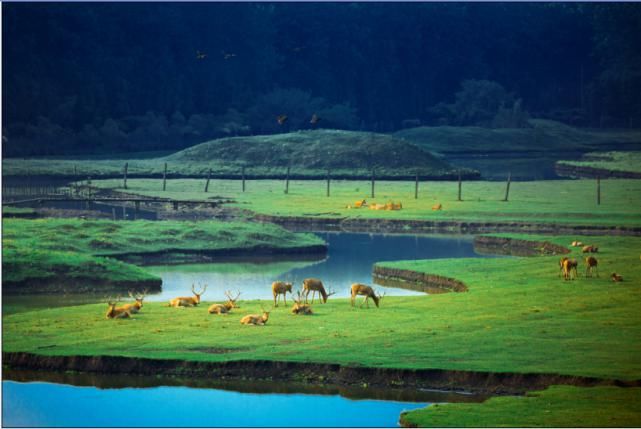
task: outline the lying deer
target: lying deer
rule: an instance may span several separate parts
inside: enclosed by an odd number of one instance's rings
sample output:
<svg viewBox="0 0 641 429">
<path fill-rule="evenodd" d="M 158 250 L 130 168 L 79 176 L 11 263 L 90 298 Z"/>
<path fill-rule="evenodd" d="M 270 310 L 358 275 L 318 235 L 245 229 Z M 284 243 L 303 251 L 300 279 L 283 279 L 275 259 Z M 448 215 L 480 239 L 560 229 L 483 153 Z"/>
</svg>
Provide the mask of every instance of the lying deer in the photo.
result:
<svg viewBox="0 0 641 429">
<path fill-rule="evenodd" d="M 239 297 L 241 293 L 239 290 L 237 294 L 233 299 L 230 291 L 226 291 L 225 294 L 229 300 L 223 304 L 212 304 L 208 309 L 208 314 L 225 314 L 229 313 L 231 309 L 236 308 L 240 308 L 236 304 L 236 302 Z"/>
<path fill-rule="evenodd" d="M 284 302 L 287 306 L 286 299 L 286 292 L 292 293 L 292 284 L 287 282 L 277 281 L 272 283 L 272 289 L 274 301 L 274 306 L 278 308 L 278 304 L 277 297 L 279 301 L 281 293 L 284 297 Z"/>
<path fill-rule="evenodd" d="M 582 247 L 582 253 L 597 253 L 598 251 L 598 247 L 593 245 L 587 245 Z"/>
<path fill-rule="evenodd" d="M 197 306 L 200 302 L 200 297 L 206 292 L 207 285 L 204 285 L 201 292 L 196 292 L 194 284 L 193 283 L 191 289 L 194 296 L 192 297 L 178 297 L 171 300 L 167 306 L 172 307 L 188 307 Z"/>
<path fill-rule="evenodd" d="M 297 290 L 296 299 L 292 293 L 292 298 L 295 304 L 293 306 L 291 310 L 292 313 L 298 315 L 312 315 L 313 313 L 311 305 L 302 303 L 303 298 L 301 292 Z"/>
<path fill-rule="evenodd" d="M 250 314 L 245 316 L 241 318 L 240 323 L 247 325 L 258 325 L 262 326 L 266 324 L 269 318 L 270 311 L 265 310 L 261 305 L 262 315 L 256 314 Z"/>
<path fill-rule="evenodd" d="M 141 295 L 136 294 L 135 297 L 131 291 L 128 292 L 130 297 L 136 301 L 131 304 L 126 304 L 122 306 L 123 309 L 127 309 L 130 313 L 135 314 L 139 312 L 143 306 L 143 300 L 148 290 L 146 288 Z"/>
<path fill-rule="evenodd" d="M 325 291 L 325 289 L 321 280 L 313 278 L 308 278 L 303 281 L 303 293 L 305 296 L 305 303 L 307 303 L 310 290 L 312 293 L 312 303 L 313 305 L 315 293 L 318 292 L 322 299 L 322 303 L 326 303 L 328 297 L 336 293 L 330 289 L 329 293 Z"/>
<path fill-rule="evenodd" d="M 611 275 L 611 277 L 612 281 L 616 282 L 620 282 L 623 281 L 623 276 L 618 274 L 614 272 Z"/>
<path fill-rule="evenodd" d="M 437 211 L 442 210 L 442 204 L 440 203 L 438 203 L 434 205 L 433 204 L 432 209 L 433 211 Z"/>
<path fill-rule="evenodd" d="M 581 247 L 585 245 L 582 242 L 578 241 L 573 241 L 571 244 L 572 247 Z"/>
<path fill-rule="evenodd" d="M 585 277 L 592 277 L 592 273 L 594 269 L 595 272 L 597 277 L 599 277 L 598 272 L 598 262 L 596 258 L 592 256 L 589 256 L 585 258 L 586 266 L 586 272 Z"/>
<path fill-rule="evenodd" d="M 112 319 L 127 318 L 131 317 L 130 311 L 121 307 L 116 308 L 119 298 L 117 298 L 115 302 L 112 302 L 110 298 L 107 303 L 109 307 L 105 317 L 108 319 Z"/>
<path fill-rule="evenodd" d="M 377 307 L 379 307 L 380 300 L 386 295 L 376 294 L 372 287 L 362 284 L 356 283 L 351 285 L 351 305 L 354 306 L 356 296 L 359 295 L 365 296 L 365 300 L 361 303 L 360 307 L 362 307 L 363 303 L 367 303 L 367 308 L 369 308 L 368 301 L 371 297 Z"/>
</svg>

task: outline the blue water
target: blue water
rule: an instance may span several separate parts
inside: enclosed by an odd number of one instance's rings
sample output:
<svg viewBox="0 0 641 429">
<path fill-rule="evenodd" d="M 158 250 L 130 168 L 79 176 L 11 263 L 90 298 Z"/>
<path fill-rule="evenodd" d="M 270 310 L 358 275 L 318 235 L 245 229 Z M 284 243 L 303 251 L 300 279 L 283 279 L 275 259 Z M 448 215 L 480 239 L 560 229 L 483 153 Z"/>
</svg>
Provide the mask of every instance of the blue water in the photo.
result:
<svg viewBox="0 0 641 429">
<path fill-rule="evenodd" d="M 79 387 L 52 383 L 3 381 L 2 424 L 6 427 L 243 427 L 396 427 L 401 411 L 427 406 L 427 403 L 404 402 L 373 400 L 351 400 L 338 395 L 242 393 L 224 390 L 181 387 L 167 387 L 100 389 L 95 387 Z"/>
</svg>

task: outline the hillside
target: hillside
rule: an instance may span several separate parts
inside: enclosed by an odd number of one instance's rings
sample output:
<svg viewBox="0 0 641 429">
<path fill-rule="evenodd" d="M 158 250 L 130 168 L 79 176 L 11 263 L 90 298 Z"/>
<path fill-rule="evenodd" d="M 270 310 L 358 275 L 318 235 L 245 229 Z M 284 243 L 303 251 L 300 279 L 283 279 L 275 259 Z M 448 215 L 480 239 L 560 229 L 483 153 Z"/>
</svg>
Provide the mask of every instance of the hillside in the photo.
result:
<svg viewBox="0 0 641 429">
<path fill-rule="evenodd" d="M 610 152 L 592 152 L 585 154 L 579 161 L 572 161 L 564 160 L 556 162 L 556 171 L 560 176 L 584 178 L 593 178 L 598 176 L 602 178 L 612 177 L 621 178 L 641 178 L 641 152 L 612 151 Z"/>
<path fill-rule="evenodd" d="M 535 179 L 556 177 L 554 166 L 555 162 L 562 159 L 577 159 L 584 153 L 591 151 L 604 151 L 618 149 L 641 150 L 641 130 L 589 130 L 576 128 L 554 121 L 538 119 L 530 119 L 531 128 L 507 129 L 495 129 L 476 127 L 452 127 L 448 126 L 411 128 L 394 133 L 394 137 L 400 137 L 426 150 L 442 155 L 445 160 L 454 164 L 476 169 L 486 178 L 502 178 L 510 171 L 513 177 Z"/>
</svg>

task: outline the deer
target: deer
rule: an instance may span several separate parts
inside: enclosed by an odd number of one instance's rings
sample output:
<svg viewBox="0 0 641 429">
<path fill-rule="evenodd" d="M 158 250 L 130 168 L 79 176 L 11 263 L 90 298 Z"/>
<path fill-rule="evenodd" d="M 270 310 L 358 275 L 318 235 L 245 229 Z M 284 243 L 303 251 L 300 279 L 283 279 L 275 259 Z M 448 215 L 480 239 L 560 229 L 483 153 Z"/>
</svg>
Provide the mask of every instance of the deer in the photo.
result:
<svg viewBox="0 0 641 429">
<path fill-rule="evenodd" d="M 560 270 L 558 276 L 559 277 L 562 275 L 564 275 L 564 261 L 568 259 L 569 259 L 566 255 L 559 260 L 559 264 Z"/>
<path fill-rule="evenodd" d="M 106 319 L 113 319 L 130 318 L 131 314 L 129 310 L 125 309 L 122 307 L 116 307 L 117 304 L 120 298 L 118 297 L 113 303 L 110 298 L 107 302 L 109 308 L 106 314 Z"/>
<path fill-rule="evenodd" d="M 367 303 L 367 308 L 369 308 L 368 301 L 371 297 L 378 309 L 380 300 L 385 296 L 386 292 L 382 295 L 376 294 L 372 287 L 359 283 L 355 283 L 351 285 L 351 305 L 354 306 L 356 296 L 361 295 L 365 296 L 365 300 L 361 303 L 360 307 L 362 307 L 363 303 Z"/>
<path fill-rule="evenodd" d="M 273 307 L 268 311 L 264 309 L 261 304 L 262 314 L 250 314 L 245 316 L 241 318 L 240 323 L 246 325 L 258 325 L 263 326 L 268 322 L 270 312 Z"/>
<path fill-rule="evenodd" d="M 135 314 L 139 312 L 143 306 L 143 300 L 146 295 L 148 290 L 144 289 L 141 295 L 134 295 L 131 290 L 128 293 L 131 298 L 135 300 L 135 302 L 131 304 L 126 304 L 122 306 L 123 309 L 127 309 L 130 313 Z"/>
<path fill-rule="evenodd" d="M 596 273 L 596 277 L 599 277 L 598 272 L 598 262 L 596 258 L 592 256 L 587 256 L 589 257 L 585 257 L 586 267 L 586 272 L 585 277 L 592 277 L 592 275 L 593 269 Z"/>
<path fill-rule="evenodd" d="M 356 201 L 354 204 L 354 208 L 361 208 L 365 206 L 367 206 L 367 202 L 364 198 L 363 200 Z"/>
<path fill-rule="evenodd" d="M 200 298 L 205 292 L 207 288 L 206 283 L 200 292 L 196 292 L 194 284 L 192 284 L 191 290 L 195 297 L 178 297 L 171 300 L 167 306 L 172 307 L 188 307 L 197 306 L 200 302 Z"/>
<path fill-rule="evenodd" d="M 434 205 L 433 204 L 432 209 L 433 211 L 437 211 L 442 210 L 442 204 L 440 203 L 438 203 Z"/>
<path fill-rule="evenodd" d="M 239 308 L 236 303 L 241 293 L 240 291 L 237 291 L 237 295 L 232 298 L 231 291 L 226 291 L 225 294 L 229 300 L 223 304 L 212 304 L 208 309 L 208 314 L 227 314 L 234 308 Z"/>
<path fill-rule="evenodd" d="M 292 283 L 279 281 L 272 282 L 272 290 L 274 301 L 274 306 L 278 308 L 278 303 L 277 299 L 280 299 L 279 295 L 283 294 L 284 298 L 284 302 L 287 306 L 286 299 L 286 292 L 292 293 Z"/>
<path fill-rule="evenodd" d="M 623 276 L 618 274 L 614 272 L 611 275 L 611 280 L 614 282 L 622 282 L 623 280 Z"/>
<path fill-rule="evenodd" d="M 563 271 L 564 279 L 567 280 L 571 280 L 576 278 L 577 276 L 577 270 L 578 264 L 577 260 L 573 258 L 574 259 L 565 259 L 563 262 Z"/>
<path fill-rule="evenodd" d="M 582 247 L 585 245 L 580 241 L 573 241 L 571 244 L 572 247 Z"/>
<path fill-rule="evenodd" d="M 303 298 L 299 289 L 296 294 L 297 298 L 296 299 L 292 293 L 292 299 L 294 300 L 294 304 L 291 310 L 292 314 L 299 315 L 312 315 L 313 313 L 311 305 L 302 303 Z"/>
<path fill-rule="evenodd" d="M 582 253 L 597 253 L 598 251 L 598 247 L 593 245 L 587 245 L 582 247 Z"/>
<path fill-rule="evenodd" d="M 312 303 L 313 305 L 315 293 L 318 292 L 322 299 L 321 303 L 326 303 L 328 297 L 336 293 L 330 289 L 329 293 L 325 291 L 325 289 L 321 280 L 314 278 L 308 278 L 303 281 L 303 293 L 305 296 L 305 303 L 307 303 L 310 290 L 312 293 Z"/>
</svg>

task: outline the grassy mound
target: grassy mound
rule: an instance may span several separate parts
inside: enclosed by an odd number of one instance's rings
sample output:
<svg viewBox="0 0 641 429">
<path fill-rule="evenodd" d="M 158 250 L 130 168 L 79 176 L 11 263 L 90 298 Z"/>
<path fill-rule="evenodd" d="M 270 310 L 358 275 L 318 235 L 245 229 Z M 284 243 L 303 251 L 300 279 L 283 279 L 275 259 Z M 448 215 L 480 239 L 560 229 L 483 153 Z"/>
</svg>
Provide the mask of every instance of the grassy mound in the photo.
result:
<svg viewBox="0 0 641 429">
<path fill-rule="evenodd" d="M 418 169 L 424 174 L 437 175 L 445 174 L 453 169 L 450 165 L 412 144 L 392 136 L 382 134 L 333 130 L 313 130 L 274 135 L 226 138 L 214 140 L 194 146 L 167 157 L 167 161 L 185 163 L 214 161 L 219 162 L 243 164 L 250 167 L 285 167 L 291 164 L 299 174 L 305 171 L 321 173 L 328 167 L 343 174 L 358 170 L 362 174 L 368 174 L 371 167 L 376 167 L 380 174 L 396 175 L 403 174 L 410 176 Z"/>
<path fill-rule="evenodd" d="M 615 176 L 624 177 L 626 173 L 637 177 L 641 177 L 641 151 L 634 152 L 628 151 L 611 151 L 609 152 L 591 152 L 584 155 L 581 159 L 576 161 L 568 160 L 562 160 L 557 163 L 557 169 L 567 173 L 568 176 L 579 177 L 594 177 L 599 174 L 602 177 Z"/>
</svg>

